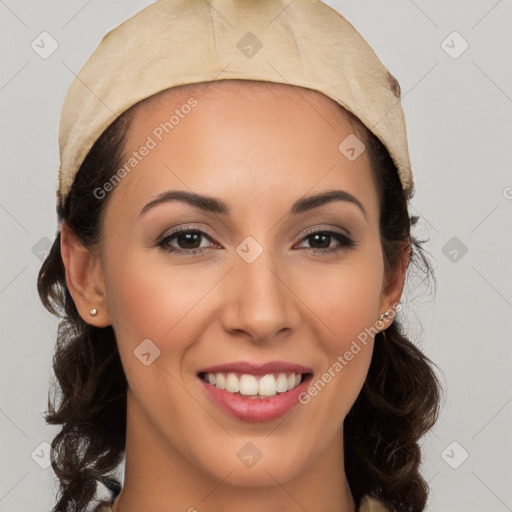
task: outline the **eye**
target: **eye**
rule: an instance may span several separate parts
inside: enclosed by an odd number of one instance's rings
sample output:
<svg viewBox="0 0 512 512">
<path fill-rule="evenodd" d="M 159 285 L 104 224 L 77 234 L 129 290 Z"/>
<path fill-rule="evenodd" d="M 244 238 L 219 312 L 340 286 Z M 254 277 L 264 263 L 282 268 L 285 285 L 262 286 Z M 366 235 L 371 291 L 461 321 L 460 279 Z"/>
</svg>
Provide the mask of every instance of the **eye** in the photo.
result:
<svg viewBox="0 0 512 512">
<path fill-rule="evenodd" d="M 356 246 L 355 242 L 345 234 L 339 232 L 323 229 L 325 230 L 316 230 L 307 234 L 303 239 L 313 245 L 310 249 L 315 253 L 327 253 L 340 251 Z M 331 243 L 334 239 L 339 243 L 331 248 Z"/>
<path fill-rule="evenodd" d="M 200 230 L 188 228 L 181 228 L 161 238 L 157 243 L 158 246 L 164 249 L 168 252 L 181 253 L 186 253 L 187 255 L 191 255 L 203 252 L 203 248 L 207 247 L 208 245 L 200 247 L 201 239 L 204 237 L 211 241 L 212 240 L 207 234 Z M 177 247 L 170 243 L 176 240 Z"/>
<path fill-rule="evenodd" d="M 156 245 L 170 253 L 176 253 L 182 255 L 192 255 L 200 253 L 212 243 L 221 246 L 212 241 L 211 237 L 201 230 L 189 228 L 181 228 L 161 238 Z M 309 249 L 314 253 L 330 253 L 348 249 L 356 245 L 354 241 L 346 235 L 342 233 L 330 230 L 323 229 L 310 232 L 301 240 L 308 241 L 310 245 L 314 245 Z M 204 238 L 210 240 L 210 244 L 201 246 L 201 239 Z M 337 245 L 331 246 L 332 241 L 337 241 Z"/>
</svg>

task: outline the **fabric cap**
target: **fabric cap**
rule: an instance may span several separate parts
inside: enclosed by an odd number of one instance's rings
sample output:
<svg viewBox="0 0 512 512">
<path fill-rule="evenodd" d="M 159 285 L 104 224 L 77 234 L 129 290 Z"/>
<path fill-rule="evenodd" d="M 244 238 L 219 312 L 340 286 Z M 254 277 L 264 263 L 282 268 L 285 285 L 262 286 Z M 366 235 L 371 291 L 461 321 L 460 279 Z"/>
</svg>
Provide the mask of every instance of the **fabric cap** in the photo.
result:
<svg viewBox="0 0 512 512">
<path fill-rule="evenodd" d="M 64 101 L 59 128 L 60 163 L 58 197 L 64 202 L 77 171 L 94 143 L 115 119 L 136 103 L 166 89 L 183 84 L 229 79 L 261 80 L 300 86 L 318 91 L 331 98 L 360 119 L 385 145 L 398 169 L 399 176 L 407 197 L 411 195 L 413 184 L 408 151 L 405 120 L 400 101 L 400 87 L 365 40 L 344 17 L 323 2 L 313 0 L 160 0 L 146 8 L 107 34 L 75 78 Z"/>
</svg>

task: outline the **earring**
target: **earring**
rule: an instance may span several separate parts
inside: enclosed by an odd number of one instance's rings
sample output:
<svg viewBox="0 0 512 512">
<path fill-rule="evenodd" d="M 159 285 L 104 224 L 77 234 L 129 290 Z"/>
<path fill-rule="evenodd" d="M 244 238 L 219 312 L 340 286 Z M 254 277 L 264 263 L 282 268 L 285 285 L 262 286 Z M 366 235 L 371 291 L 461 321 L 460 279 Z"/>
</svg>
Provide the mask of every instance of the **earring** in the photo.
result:
<svg viewBox="0 0 512 512">
<path fill-rule="evenodd" d="M 387 312 L 381 314 L 375 325 L 380 331 L 381 332 L 383 332 L 384 324 L 384 322 L 383 322 L 386 317 L 391 316 L 389 312 L 385 311 Z"/>
<path fill-rule="evenodd" d="M 98 314 L 98 310 L 95 308 L 91 308 L 89 312 L 91 316 L 96 316 Z"/>
</svg>

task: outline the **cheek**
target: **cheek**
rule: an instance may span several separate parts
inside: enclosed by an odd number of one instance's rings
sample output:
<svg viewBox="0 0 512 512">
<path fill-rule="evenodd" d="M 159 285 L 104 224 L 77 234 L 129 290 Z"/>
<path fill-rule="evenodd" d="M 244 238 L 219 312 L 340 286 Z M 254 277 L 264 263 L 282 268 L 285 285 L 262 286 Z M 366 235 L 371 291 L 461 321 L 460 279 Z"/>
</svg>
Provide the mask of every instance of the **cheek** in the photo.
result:
<svg viewBox="0 0 512 512">
<path fill-rule="evenodd" d="M 378 330 L 376 324 L 378 320 L 384 269 L 380 247 L 376 243 L 371 251 L 358 253 L 350 262 L 337 266 L 326 266 L 316 272 L 313 287 L 311 278 L 302 278 L 300 285 L 302 298 L 308 307 L 310 319 L 303 319 L 311 325 L 316 325 L 319 330 L 314 334 L 319 343 L 319 347 L 324 357 L 321 371 L 315 376 L 304 399 L 303 404 L 316 401 L 318 421 L 323 421 L 327 417 L 332 419 L 332 429 L 338 420 L 346 415 L 356 399 L 365 380 L 372 356 L 374 336 Z M 317 395 L 322 395 L 322 399 L 316 400 Z"/>
<path fill-rule="evenodd" d="M 172 269 L 160 261 L 156 262 L 144 256 L 126 256 L 116 260 L 114 264 L 107 264 L 105 279 L 107 294 L 107 305 L 118 342 L 121 354 L 133 352 L 143 340 L 149 339 L 162 351 L 178 353 L 184 349 L 189 337 L 184 330 L 193 318 L 194 308 L 216 281 L 210 272 L 209 277 L 203 273 L 177 268 Z M 197 326 L 198 322 L 191 322 Z"/>
<path fill-rule="evenodd" d="M 384 270 L 381 249 L 376 241 L 367 250 L 352 254 L 337 265 L 317 265 L 314 276 L 309 273 L 304 273 L 296 278 L 296 282 L 300 283 L 300 290 L 301 298 L 322 322 L 325 327 L 332 350 L 339 350 L 367 329 L 375 325 L 379 315 Z"/>
</svg>

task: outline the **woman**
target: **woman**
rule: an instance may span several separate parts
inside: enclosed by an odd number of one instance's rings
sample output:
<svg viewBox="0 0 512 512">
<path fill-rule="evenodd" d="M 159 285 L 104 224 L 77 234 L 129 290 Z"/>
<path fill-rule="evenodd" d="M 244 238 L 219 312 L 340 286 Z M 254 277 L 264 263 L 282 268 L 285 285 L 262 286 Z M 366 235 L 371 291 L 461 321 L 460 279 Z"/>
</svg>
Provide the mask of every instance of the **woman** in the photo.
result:
<svg viewBox="0 0 512 512">
<path fill-rule="evenodd" d="M 37 283 L 44 305 L 62 317 L 54 363 L 61 398 L 51 406 L 46 421 L 63 426 L 53 443 L 53 467 L 61 483 L 57 511 L 84 511 L 94 500 L 98 482 L 111 489 L 113 498 L 99 507 L 113 512 L 266 510 L 273 511 L 421 511 L 425 506 L 428 488 L 419 471 L 421 457 L 418 441 L 438 417 L 439 387 L 431 362 L 404 336 L 396 315 L 410 261 L 430 270 L 412 233 L 407 204 L 413 190 L 399 86 L 363 39 L 343 17 L 322 3 L 306 0 L 284 4 L 274 0 L 251 2 L 160 0 L 107 35 L 72 84 L 63 108 L 60 130 L 61 165 L 58 198 L 59 232 Z M 124 487 L 112 475 L 125 455 Z"/>
</svg>

